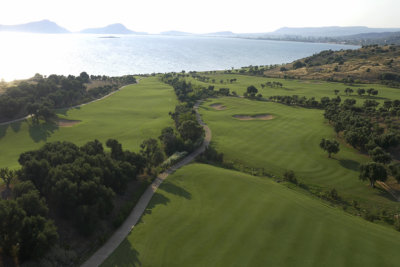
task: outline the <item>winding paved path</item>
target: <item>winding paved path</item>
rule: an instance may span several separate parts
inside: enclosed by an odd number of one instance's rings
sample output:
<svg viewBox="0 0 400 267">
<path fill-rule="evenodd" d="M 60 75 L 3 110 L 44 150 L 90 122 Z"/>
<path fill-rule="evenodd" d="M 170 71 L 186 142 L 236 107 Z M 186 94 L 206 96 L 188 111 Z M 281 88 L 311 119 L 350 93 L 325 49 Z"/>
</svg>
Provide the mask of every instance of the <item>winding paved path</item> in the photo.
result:
<svg viewBox="0 0 400 267">
<path fill-rule="evenodd" d="M 197 103 L 194 108 L 198 122 L 202 125 L 205 131 L 205 137 L 201 146 L 182 160 L 164 172 L 158 175 L 158 176 L 143 194 L 129 216 L 118 230 L 116 230 L 109 240 L 86 261 L 81 267 L 94 267 L 98 266 L 114 251 L 130 232 L 137 223 L 141 217 L 153 195 L 162 182 L 171 174 L 178 169 L 187 164 L 204 151 L 209 144 L 212 138 L 211 131 L 207 125 L 203 122 L 199 113 L 198 112 L 199 103 Z"/>
</svg>

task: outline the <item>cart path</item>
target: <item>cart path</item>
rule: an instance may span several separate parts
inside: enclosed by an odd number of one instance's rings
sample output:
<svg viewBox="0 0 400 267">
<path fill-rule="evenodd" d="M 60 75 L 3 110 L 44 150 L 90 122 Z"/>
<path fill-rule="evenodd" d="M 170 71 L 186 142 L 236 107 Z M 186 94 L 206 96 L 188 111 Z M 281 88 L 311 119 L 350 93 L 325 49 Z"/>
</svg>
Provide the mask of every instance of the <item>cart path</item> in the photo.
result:
<svg viewBox="0 0 400 267">
<path fill-rule="evenodd" d="M 114 233 L 101 248 L 96 251 L 81 267 L 98 267 L 119 245 L 128 235 L 137 223 L 143 214 L 153 195 L 157 189 L 166 178 L 175 171 L 194 160 L 194 159 L 206 149 L 210 142 L 212 137 L 211 131 L 207 125 L 203 122 L 198 110 L 200 103 L 198 102 L 194 107 L 196 114 L 197 121 L 202 125 L 205 132 L 205 137 L 201 146 L 182 160 L 164 172 L 160 174 L 146 190 L 141 197 L 131 213 L 119 229 L 117 229 Z"/>
</svg>

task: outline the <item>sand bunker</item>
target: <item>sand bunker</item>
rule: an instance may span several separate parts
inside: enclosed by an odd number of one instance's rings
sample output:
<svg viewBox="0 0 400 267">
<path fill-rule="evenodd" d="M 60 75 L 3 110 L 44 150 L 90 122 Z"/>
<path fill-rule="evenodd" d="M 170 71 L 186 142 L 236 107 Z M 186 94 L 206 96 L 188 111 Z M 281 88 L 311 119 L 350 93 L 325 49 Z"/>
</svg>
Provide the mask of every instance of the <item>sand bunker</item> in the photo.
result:
<svg viewBox="0 0 400 267">
<path fill-rule="evenodd" d="M 216 104 L 211 104 L 210 107 L 214 108 L 216 110 L 223 110 L 227 108 L 220 103 L 214 103 Z"/>
<path fill-rule="evenodd" d="M 57 123 L 58 126 L 61 127 L 71 127 L 81 122 L 80 120 L 71 120 L 63 119 L 59 119 Z"/>
<path fill-rule="evenodd" d="M 274 116 L 269 114 L 260 114 L 256 115 L 233 115 L 234 118 L 241 120 L 270 120 L 274 118 Z"/>
</svg>

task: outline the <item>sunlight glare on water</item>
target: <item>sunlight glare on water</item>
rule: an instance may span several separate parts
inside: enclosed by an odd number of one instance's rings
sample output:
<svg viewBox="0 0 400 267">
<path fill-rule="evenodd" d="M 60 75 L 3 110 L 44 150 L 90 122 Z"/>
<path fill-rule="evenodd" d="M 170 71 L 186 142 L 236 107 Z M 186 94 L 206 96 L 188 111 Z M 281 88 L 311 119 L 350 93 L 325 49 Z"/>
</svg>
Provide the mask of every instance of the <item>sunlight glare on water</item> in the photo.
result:
<svg viewBox="0 0 400 267">
<path fill-rule="evenodd" d="M 127 35 L 113 36 L 118 38 L 99 38 L 108 36 L 102 35 L 68 34 L 42 34 L 8 33 L 2 32 L 0 36 L 0 78 L 10 81 L 11 80 L 31 77 L 36 73 L 47 75 L 52 74 L 77 75 L 84 70 L 90 74 L 116 76 L 128 74 L 141 74 L 145 73 L 179 71 L 184 70 L 188 71 L 217 70 L 235 68 L 251 65 L 265 65 L 286 63 L 328 49 L 336 50 L 358 48 L 354 46 L 292 42 L 283 42 L 229 38 L 195 37 L 148 35 Z"/>
</svg>

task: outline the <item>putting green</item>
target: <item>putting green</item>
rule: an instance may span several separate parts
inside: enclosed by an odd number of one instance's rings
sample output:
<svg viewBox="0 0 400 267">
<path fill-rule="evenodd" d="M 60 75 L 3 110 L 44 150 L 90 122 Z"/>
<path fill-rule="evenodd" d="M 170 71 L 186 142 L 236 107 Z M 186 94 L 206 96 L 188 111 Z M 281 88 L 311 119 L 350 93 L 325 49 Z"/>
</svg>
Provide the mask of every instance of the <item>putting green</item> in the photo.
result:
<svg viewBox="0 0 400 267">
<path fill-rule="evenodd" d="M 70 127 L 60 127 L 56 124 L 43 123 L 39 125 L 34 125 L 29 121 L 18 122 L 5 126 L 0 126 L 0 167 L 18 167 L 17 159 L 22 152 L 38 148 L 46 142 L 65 140 L 81 145 L 88 141 L 97 139 L 104 143 L 109 138 L 114 138 L 123 144 L 123 148 L 137 151 L 141 142 L 146 138 L 158 136 L 162 128 L 174 124 L 167 112 L 173 111 L 177 102 L 173 88 L 160 82 L 156 76 L 140 80 L 139 84 L 131 85 L 105 99 L 77 108 L 57 111 L 61 118 L 71 120 L 79 120 L 80 122 Z"/>
<path fill-rule="evenodd" d="M 112 255 L 104 262 L 102 266 L 277 266 L 397 266 L 400 259 L 398 251 L 400 244 L 400 233 L 395 231 L 366 221 L 324 204 L 320 201 L 273 182 L 266 178 L 255 177 L 241 173 L 201 164 L 192 164 L 177 171 L 164 182 L 154 196 L 140 222 Z"/>
</svg>

